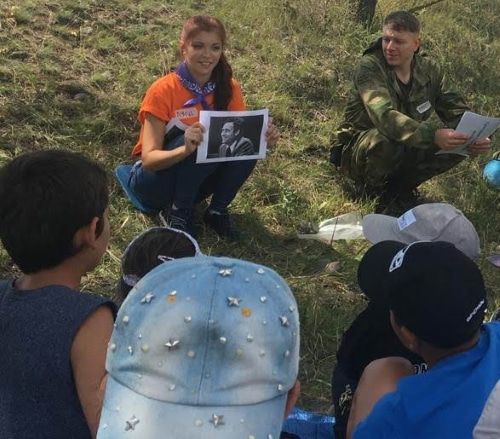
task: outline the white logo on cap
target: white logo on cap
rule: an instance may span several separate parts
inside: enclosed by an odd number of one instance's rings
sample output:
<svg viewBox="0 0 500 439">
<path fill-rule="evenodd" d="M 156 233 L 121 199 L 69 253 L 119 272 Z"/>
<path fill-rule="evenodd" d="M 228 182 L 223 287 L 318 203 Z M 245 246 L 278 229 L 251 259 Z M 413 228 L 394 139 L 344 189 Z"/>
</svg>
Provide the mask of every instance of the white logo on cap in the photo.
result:
<svg viewBox="0 0 500 439">
<path fill-rule="evenodd" d="M 404 257 L 407 251 L 410 246 L 407 246 L 396 253 L 392 260 L 389 268 L 389 272 L 392 272 L 401 267 L 404 259 Z"/>
<path fill-rule="evenodd" d="M 470 322 L 470 321 L 477 313 L 485 302 L 485 301 L 483 298 L 469 315 L 466 319 L 466 322 Z"/>
<path fill-rule="evenodd" d="M 406 253 L 410 247 L 416 244 L 424 242 L 431 242 L 429 241 L 417 241 L 410 244 L 399 251 L 396 254 L 393 258 L 389 267 L 389 272 L 392 272 L 401 267 L 403 263 Z"/>
<path fill-rule="evenodd" d="M 397 221 L 400 231 L 404 230 L 406 228 L 412 224 L 416 222 L 416 218 L 413 212 L 413 210 L 409 210 L 399 217 Z"/>
</svg>

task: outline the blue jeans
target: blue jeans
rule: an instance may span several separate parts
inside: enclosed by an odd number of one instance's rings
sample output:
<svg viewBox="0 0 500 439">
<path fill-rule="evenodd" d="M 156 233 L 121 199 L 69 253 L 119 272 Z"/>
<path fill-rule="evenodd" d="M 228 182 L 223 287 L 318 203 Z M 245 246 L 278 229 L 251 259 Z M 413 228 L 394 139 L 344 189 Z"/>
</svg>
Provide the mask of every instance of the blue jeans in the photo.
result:
<svg viewBox="0 0 500 439">
<path fill-rule="evenodd" d="M 215 210 L 223 210 L 227 208 L 252 172 L 256 164 L 256 160 L 249 160 L 215 163 L 196 164 L 196 151 L 182 161 L 166 169 L 153 172 L 144 169 L 141 161 L 136 162 L 132 168 L 128 185 L 144 205 L 156 210 L 160 210 L 169 207 L 173 204 L 179 209 L 192 209 L 195 204 L 212 195 L 210 207 Z M 184 136 L 179 136 L 165 145 L 164 149 L 171 150 L 184 144 Z"/>
</svg>

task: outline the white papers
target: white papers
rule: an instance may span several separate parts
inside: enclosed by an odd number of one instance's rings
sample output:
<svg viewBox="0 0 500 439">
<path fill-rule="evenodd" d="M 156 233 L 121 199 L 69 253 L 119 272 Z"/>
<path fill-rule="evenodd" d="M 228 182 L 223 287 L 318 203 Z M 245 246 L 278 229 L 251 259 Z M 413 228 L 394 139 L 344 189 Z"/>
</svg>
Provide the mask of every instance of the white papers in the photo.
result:
<svg viewBox="0 0 500 439">
<path fill-rule="evenodd" d="M 463 145 L 461 145 L 452 150 L 442 150 L 436 153 L 436 155 L 441 154 L 458 154 L 467 156 L 468 154 L 467 148 L 475 143 L 479 140 L 484 139 L 493 134 L 500 125 L 500 118 L 487 117 L 472 112 L 466 111 L 463 115 L 455 131 L 470 135 L 469 140 Z"/>
<path fill-rule="evenodd" d="M 248 111 L 200 111 L 200 122 L 206 129 L 202 142 L 197 149 L 196 163 L 205 163 L 247 160 L 264 159 L 267 151 L 266 133 L 268 126 L 268 109 Z"/>
</svg>

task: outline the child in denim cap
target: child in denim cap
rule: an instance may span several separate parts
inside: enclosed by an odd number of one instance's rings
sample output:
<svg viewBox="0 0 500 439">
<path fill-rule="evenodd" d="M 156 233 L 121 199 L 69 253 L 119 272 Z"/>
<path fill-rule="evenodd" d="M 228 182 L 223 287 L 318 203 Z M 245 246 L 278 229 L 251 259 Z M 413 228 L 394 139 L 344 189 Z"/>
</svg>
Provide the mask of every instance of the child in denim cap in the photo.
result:
<svg viewBox="0 0 500 439">
<path fill-rule="evenodd" d="M 296 301 L 285 281 L 269 268 L 236 259 L 203 256 L 176 260 L 156 267 L 138 282 L 128 296 L 120 309 L 108 352 L 106 367 L 109 373 L 98 439 L 136 438 L 215 439 L 255 438 L 278 439 L 284 418 L 293 406 L 298 396 L 299 322 Z"/>
<path fill-rule="evenodd" d="M 95 436 L 99 419 L 106 372 L 104 368 L 106 349 L 113 327 L 113 320 L 116 310 L 113 303 L 100 296 L 82 293 L 78 290 L 82 276 L 91 271 L 97 266 L 106 250 L 109 238 L 108 206 L 108 181 L 105 171 L 97 164 L 78 154 L 64 151 L 46 150 L 21 155 L 0 169 L 0 237 L 4 248 L 23 273 L 19 278 L 0 281 L 0 343 L 1 349 L 0 374 L 0 437 L 7 439 L 41 438 L 54 439 L 88 439 Z"/>
</svg>

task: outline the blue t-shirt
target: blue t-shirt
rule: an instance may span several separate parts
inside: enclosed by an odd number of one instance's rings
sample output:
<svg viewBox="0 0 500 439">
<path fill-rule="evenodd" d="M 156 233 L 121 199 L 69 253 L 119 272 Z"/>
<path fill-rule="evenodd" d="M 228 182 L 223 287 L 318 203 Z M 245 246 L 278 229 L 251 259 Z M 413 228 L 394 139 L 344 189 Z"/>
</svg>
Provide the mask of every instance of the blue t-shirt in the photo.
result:
<svg viewBox="0 0 500 439">
<path fill-rule="evenodd" d="M 353 439 L 377 438 L 404 439 L 410 438 L 415 439 L 448 439 L 471 438 L 474 427 L 477 423 L 489 395 L 500 377 L 500 323 L 494 322 L 483 326 L 478 344 L 468 351 L 451 356 L 439 362 L 426 373 L 401 379 L 396 391 L 385 395 L 375 406 L 367 418 L 358 425 L 353 434 Z"/>
</svg>

